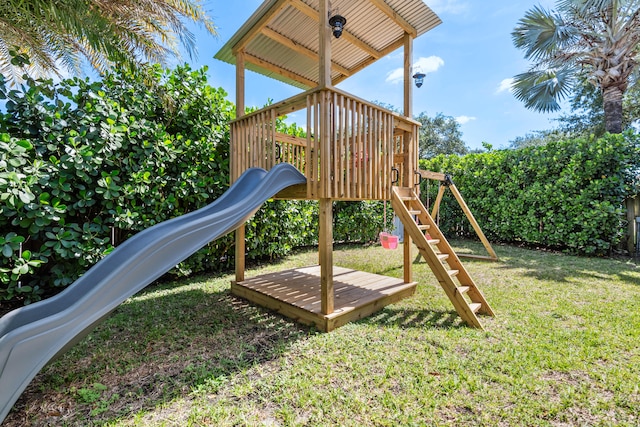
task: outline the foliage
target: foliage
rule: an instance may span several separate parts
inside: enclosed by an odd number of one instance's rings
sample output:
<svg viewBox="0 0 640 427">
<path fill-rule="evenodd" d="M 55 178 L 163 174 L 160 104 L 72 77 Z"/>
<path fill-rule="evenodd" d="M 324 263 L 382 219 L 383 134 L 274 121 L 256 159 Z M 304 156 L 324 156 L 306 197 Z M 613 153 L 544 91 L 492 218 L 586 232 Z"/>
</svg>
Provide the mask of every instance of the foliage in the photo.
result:
<svg viewBox="0 0 640 427">
<path fill-rule="evenodd" d="M 570 102 L 572 114 L 560 116 L 557 120 L 560 125 L 560 129 L 573 135 L 580 135 L 587 136 L 592 134 L 596 137 L 602 137 L 605 133 L 605 121 L 603 107 L 603 100 L 601 91 L 584 78 L 577 84 Z"/>
<path fill-rule="evenodd" d="M 419 134 L 419 158 L 430 158 L 440 154 L 456 154 L 463 155 L 471 152 L 462 139 L 462 133 L 460 129 L 460 123 L 453 117 L 444 115 L 443 113 L 437 113 L 435 117 L 430 117 L 425 111 L 413 118 L 421 123 Z M 373 101 L 373 103 L 390 111 L 401 114 L 400 109 L 391 104 L 386 103 L 379 101 Z"/>
<path fill-rule="evenodd" d="M 195 37 L 187 27 L 187 21 L 200 22 L 211 34 L 215 34 L 215 27 L 204 11 L 200 0 L 177 0 L 125 1 L 69 0 L 54 2 L 39 0 L 7 0 L 2 2 L 2 24 L 0 28 L 0 71 L 11 81 L 17 80 L 25 70 L 43 76 L 53 73 L 59 74 L 60 67 L 78 74 L 87 63 L 100 71 L 106 71 L 114 64 L 134 66 L 146 62 L 163 62 L 170 55 L 177 56 L 179 43 L 192 56 L 195 52 Z M 25 61 L 25 54 L 32 61 Z"/>
<path fill-rule="evenodd" d="M 229 122 L 235 115 L 234 106 L 225 99 L 226 92 L 206 85 L 206 68 L 194 72 L 185 65 L 168 72 L 155 65 L 139 72 L 119 71 L 107 74 L 100 83 L 74 78 L 54 84 L 49 80 L 28 80 L 22 90 L 9 90 L 0 79 L 0 97 L 6 100 L 6 112 L 0 116 L 0 247 L 4 255 L 0 261 L 0 299 L 30 302 L 68 285 L 111 250 L 112 245 L 149 226 L 202 207 L 221 195 L 228 186 L 229 168 L 228 164 Z M 301 202 L 271 202 L 248 225 L 247 234 L 256 244 L 248 249 L 248 259 L 282 256 L 295 246 L 313 242 L 312 204 Z M 189 274 L 201 271 L 216 271 L 232 266 L 233 238 L 229 236 L 217 240 L 178 266 L 172 274 Z"/>
<path fill-rule="evenodd" d="M 528 132 L 525 136 L 518 137 L 511 141 L 510 142 L 510 148 L 518 149 L 530 146 L 541 146 L 551 142 L 553 142 L 568 138 L 568 134 L 558 129 L 553 129 L 549 130 Z"/>
<path fill-rule="evenodd" d="M 635 193 L 632 187 L 640 159 L 640 138 L 637 134 L 627 133 L 623 135 L 607 135 L 600 139 L 586 138 L 552 142 L 540 147 L 527 147 L 517 150 L 499 150 L 462 157 L 454 156 L 439 156 L 429 161 L 420 162 L 422 168 L 450 173 L 486 235 L 495 240 L 562 249 L 581 254 L 600 255 L 609 253 L 623 236 L 622 205 L 625 198 Z M 474 235 L 453 197 L 447 197 L 441 208 L 441 226 L 446 234 Z M 430 197 L 436 197 L 432 187 Z"/>
<path fill-rule="evenodd" d="M 525 52 L 525 57 L 534 63 L 528 71 L 515 76 L 514 95 L 528 108 L 544 112 L 560 110 L 558 101 L 570 95 L 581 81 L 579 76 L 586 72 L 589 81 L 601 90 L 605 117 L 605 129 L 612 133 L 620 133 L 622 129 L 622 97 L 637 66 L 640 40 L 640 0 L 557 0 L 555 11 L 547 10 L 540 6 L 535 6 L 527 12 L 512 32 L 514 45 Z"/>
<path fill-rule="evenodd" d="M 468 150 L 463 141 L 459 123 L 452 117 L 439 113 L 434 117 L 430 117 L 424 112 L 414 118 L 422 124 L 419 130 L 419 158 L 430 158 L 440 154 L 466 154 Z"/>
<path fill-rule="evenodd" d="M 0 117 L 1 149 L 0 158 L 0 236 L 10 243 L 0 263 L 1 299 L 13 299 L 17 292 L 28 293 L 23 299 L 28 302 L 55 288 L 65 287 L 108 252 L 111 246 L 135 232 L 161 221 L 197 209 L 220 195 L 228 184 L 228 131 L 226 124 L 233 114 L 233 106 L 225 99 L 226 93 L 206 86 L 206 69 L 195 72 L 184 66 L 166 74 L 158 67 L 150 67 L 139 73 L 121 71 L 107 74 L 101 83 L 75 78 L 54 85 L 50 80 L 29 80 L 22 90 L 8 90 L 0 79 L 0 97 L 6 100 L 6 113 Z"/>
<path fill-rule="evenodd" d="M 334 240 L 341 242 L 359 242 L 368 243 L 377 238 L 378 233 L 388 228 L 393 216 L 393 211 L 389 202 L 386 206 L 387 225 L 385 228 L 385 207 L 384 202 L 376 201 L 339 201 L 334 203 L 333 211 L 334 219 Z"/>
<path fill-rule="evenodd" d="M 203 207 L 222 194 L 229 187 L 229 122 L 235 115 L 235 108 L 226 98 L 225 91 L 207 86 L 206 68 L 194 71 L 185 65 L 166 72 L 158 66 L 144 68 L 137 72 L 122 70 L 106 74 L 100 83 L 72 77 L 54 85 L 51 80 L 28 80 L 21 90 L 8 88 L 0 78 L 0 97 L 6 101 L 5 112 L 0 114 L 0 249 L 4 255 L 0 261 L 0 300 L 31 302 L 67 286 L 110 251 L 112 247 L 137 232 L 158 223 Z M 317 243 L 317 203 L 309 201 L 268 201 L 247 224 L 247 260 L 274 259 L 288 254 L 293 248 Z M 381 229 L 381 204 L 364 202 L 350 208 L 336 204 L 336 241 L 372 241 Z M 170 274 L 186 275 L 207 271 L 220 271 L 233 267 L 234 237 L 230 234 L 213 242 L 177 266 Z M 281 119 L 276 123 L 279 131 L 301 136 L 304 130 Z"/>
<path fill-rule="evenodd" d="M 385 109 L 399 114 L 403 114 L 403 113 L 400 108 L 399 108 L 392 104 L 381 101 L 375 100 L 373 100 L 372 103 L 381 107 Z"/>
<path fill-rule="evenodd" d="M 267 202 L 248 222 L 246 226 L 246 233 L 247 259 L 256 260 L 267 258 L 272 260 L 289 254 L 294 248 L 316 244 L 318 239 L 317 203 L 310 201 L 293 201 L 273 200 Z"/>
</svg>

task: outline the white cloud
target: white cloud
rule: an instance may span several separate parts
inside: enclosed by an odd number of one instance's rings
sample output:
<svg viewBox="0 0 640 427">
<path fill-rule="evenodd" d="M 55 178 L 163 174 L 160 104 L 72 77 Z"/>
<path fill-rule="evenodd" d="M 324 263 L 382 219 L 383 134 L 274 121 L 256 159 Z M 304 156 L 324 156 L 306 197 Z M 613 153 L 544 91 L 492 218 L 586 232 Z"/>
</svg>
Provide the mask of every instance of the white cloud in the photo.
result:
<svg viewBox="0 0 640 427">
<path fill-rule="evenodd" d="M 444 66 L 444 61 L 442 58 L 435 56 L 428 57 L 421 57 L 415 62 L 413 66 L 413 70 L 420 69 L 423 73 L 428 74 L 437 71 L 440 67 Z M 391 71 L 387 74 L 386 82 L 394 83 L 395 84 L 403 82 L 404 72 L 404 68 L 398 68 Z"/>
<path fill-rule="evenodd" d="M 478 119 L 475 117 L 462 115 L 462 116 L 455 117 L 455 120 L 461 125 L 463 125 L 469 122 Z"/>
<path fill-rule="evenodd" d="M 420 57 L 413 65 L 414 69 L 419 68 L 426 74 L 437 71 L 440 67 L 444 66 L 444 61 L 442 58 L 435 56 L 428 57 Z"/>
<path fill-rule="evenodd" d="M 496 93 L 501 93 L 505 91 L 511 91 L 513 86 L 514 80 L 513 78 L 506 78 L 508 79 L 503 79 L 499 85 L 499 86 L 496 91 Z"/>
<path fill-rule="evenodd" d="M 470 4 L 464 1 L 458 0 L 429 0 L 428 5 L 433 11 L 440 15 L 449 13 L 458 15 L 467 12 L 471 8 Z"/>
</svg>

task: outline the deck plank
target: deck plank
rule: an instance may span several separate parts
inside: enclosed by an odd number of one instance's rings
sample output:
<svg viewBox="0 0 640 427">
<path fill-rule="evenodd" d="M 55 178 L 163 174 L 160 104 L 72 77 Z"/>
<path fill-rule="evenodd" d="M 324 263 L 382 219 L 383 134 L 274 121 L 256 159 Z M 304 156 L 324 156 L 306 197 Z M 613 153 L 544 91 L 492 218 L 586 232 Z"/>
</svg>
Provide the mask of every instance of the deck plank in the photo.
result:
<svg viewBox="0 0 640 427">
<path fill-rule="evenodd" d="M 411 295 L 415 292 L 416 283 L 405 283 L 401 279 L 334 266 L 333 272 L 335 299 L 334 313 L 325 315 L 321 313 L 320 267 L 316 265 L 260 275 L 232 285 L 232 293 L 255 303 L 277 311 L 284 315 L 306 324 L 314 324 L 323 331 L 328 331 L 354 320 L 367 316 L 389 304 L 396 302 Z"/>
</svg>

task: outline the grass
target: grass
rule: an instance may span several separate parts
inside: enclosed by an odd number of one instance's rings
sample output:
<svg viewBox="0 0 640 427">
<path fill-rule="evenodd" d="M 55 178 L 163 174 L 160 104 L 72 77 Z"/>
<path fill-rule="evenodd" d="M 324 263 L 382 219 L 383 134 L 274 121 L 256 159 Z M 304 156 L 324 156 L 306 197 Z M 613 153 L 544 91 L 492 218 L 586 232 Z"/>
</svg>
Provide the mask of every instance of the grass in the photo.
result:
<svg viewBox="0 0 640 427">
<path fill-rule="evenodd" d="M 485 332 L 463 326 L 426 264 L 414 263 L 414 277 L 419 283 L 416 295 L 369 317 L 324 335 L 229 295 L 230 276 L 198 279 L 153 287 L 126 302 L 88 337 L 35 378 L 3 425 L 204 426 L 248 425 L 253 426 L 401 426 L 438 425 L 511 426 L 640 426 L 640 268 L 630 260 L 584 258 L 498 245 L 499 262 L 465 261 L 466 266 L 498 315 L 494 318 L 482 318 Z M 385 251 L 378 247 L 359 248 L 349 247 L 336 250 L 334 264 L 401 278 L 401 251 Z M 283 262 L 254 269 L 249 275 L 316 263 L 317 254 L 312 250 L 287 258 Z M 474 242 L 453 242 L 459 251 L 480 249 Z"/>
</svg>

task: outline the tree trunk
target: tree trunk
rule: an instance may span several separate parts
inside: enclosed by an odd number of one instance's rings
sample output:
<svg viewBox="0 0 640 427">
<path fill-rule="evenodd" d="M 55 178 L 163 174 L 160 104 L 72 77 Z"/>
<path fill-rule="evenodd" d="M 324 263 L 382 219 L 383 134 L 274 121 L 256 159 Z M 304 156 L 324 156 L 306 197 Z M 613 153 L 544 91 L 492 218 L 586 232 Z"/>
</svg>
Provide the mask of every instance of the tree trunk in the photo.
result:
<svg viewBox="0 0 640 427">
<path fill-rule="evenodd" d="M 603 99 L 605 119 L 605 128 L 607 132 L 614 134 L 618 134 L 622 132 L 623 103 L 622 104 L 623 96 L 623 92 L 618 85 L 614 85 L 603 88 Z"/>
</svg>

